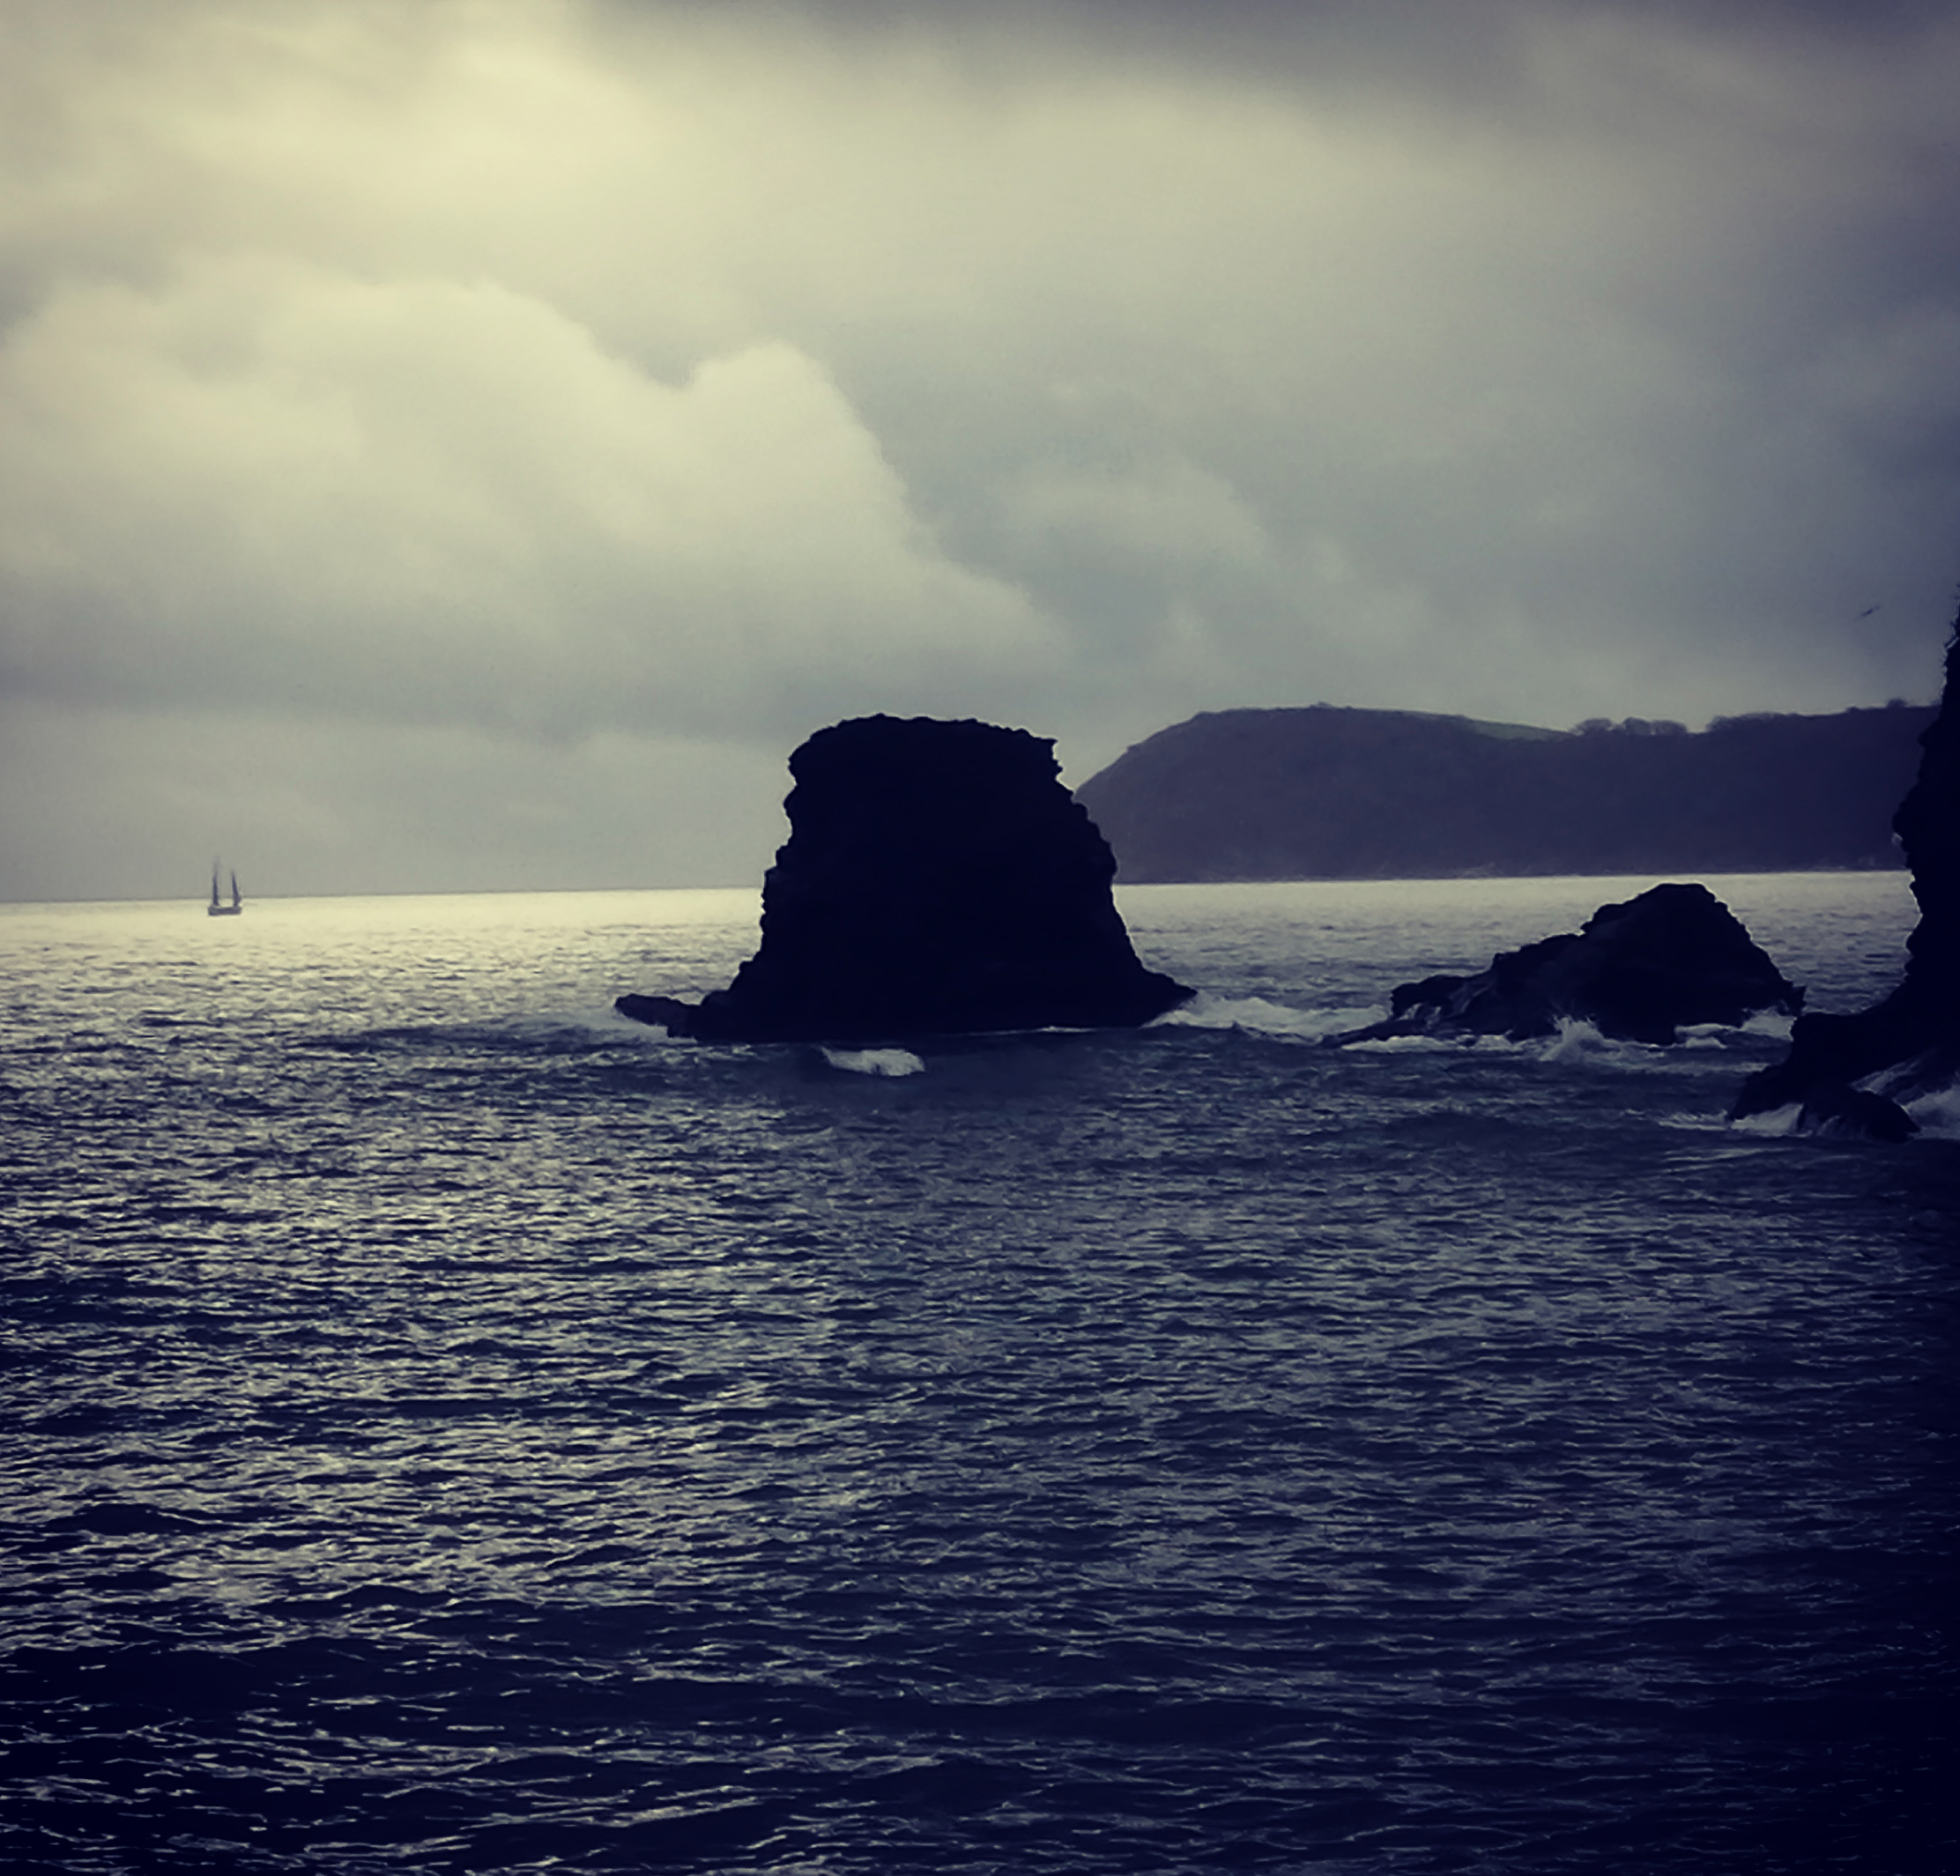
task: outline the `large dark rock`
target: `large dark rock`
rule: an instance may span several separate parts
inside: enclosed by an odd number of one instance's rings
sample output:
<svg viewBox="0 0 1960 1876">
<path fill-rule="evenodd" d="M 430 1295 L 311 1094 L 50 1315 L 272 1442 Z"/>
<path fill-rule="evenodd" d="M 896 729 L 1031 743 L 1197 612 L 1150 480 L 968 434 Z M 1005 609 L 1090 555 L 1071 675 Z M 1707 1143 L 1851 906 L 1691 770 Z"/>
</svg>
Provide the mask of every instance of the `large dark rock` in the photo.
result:
<svg viewBox="0 0 1960 1876">
<path fill-rule="evenodd" d="M 1893 827 L 1909 866 L 1921 916 L 1910 939 L 1904 979 L 1889 997 L 1860 1013 L 1806 1015 L 1795 1024 L 1787 1057 L 1748 1079 L 1732 1109 L 1733 1119 L 1798 1105 L 1800 1126 L 1899 1138 L 1917 1130 L 1898 1103 L 1960 1080 L 1960 618 L 1946 651 L 1944 688 L 1939 714 L 1921 738 L 1919 775 L 1894 816 Z M 1878 1086 L 1859 1090 L 1853 1084 L 1875 1079 Z"/>
<path fill-rule="evenodd" d="M 1184 1001 L 1192 992 L 1139 963 L 1112 897 L 1115 857 L 1093 823 L 1060 782 L 1051 740 L 978 722 L 878 716 L 844 722 L 814 734 L 790 759 L 795 785 L 785 804 L 792 833 L 765 879 L 761 947 L 728 987 L 692 1006 L 667 997 L 621 997 L 620 1012 L 676 1033 L 709 1040 L 863 1042 L 940 1034 L 1139 1025 Z"/>
<path fill-rule="evenodd" d="M 1437 975 L 1395 988 L 1387 1020 L 1330 1039 L 1334 1043 L 1421 1034 L 1460 1035 L 1502 1034 L 1516 1041 L 1554 1034 L 1561 1020 L 1583 1019 L 1608 1036 L 1657 1044 L 1673 1043 L 1682 1025 L 1739 1024 L 1764 1008 L 1794 1012 L 1803 992 L 1788 982 L 1726 907 L 1699 884 L 1663 884 L 1625 902 L 1600 907 L 1577 934 L 1565 932 L 1496 956 L 1489 969 L 1472 976 Z"/>
</svg>

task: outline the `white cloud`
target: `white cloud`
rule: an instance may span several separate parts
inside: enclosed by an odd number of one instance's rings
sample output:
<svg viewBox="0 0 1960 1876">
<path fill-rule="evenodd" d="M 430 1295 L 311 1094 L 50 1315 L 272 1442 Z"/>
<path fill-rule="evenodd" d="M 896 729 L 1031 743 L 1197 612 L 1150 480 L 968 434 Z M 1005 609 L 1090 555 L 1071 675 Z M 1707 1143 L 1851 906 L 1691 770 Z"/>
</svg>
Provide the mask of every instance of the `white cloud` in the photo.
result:
<svg viewBox="0 0 1960 1876">
<path fill-rule="evenodd" d="M 1009 528 L 1032 545 L 1072 549 L 1129 563 L 1161 563 L 1171 567 L 1190 564 L 1257 562 L 1270 551 L 1264 529 L 1228 481 L 1187 462 L 1174 458 L 1126 473 L 1076 472 L 1045 465 L 1023 473 L 1005 493 L 1003 506 Z"/>
<path fill-rule="evenodd" d="M 783 343 L 704 360 L 681 385 L 656 381 L 551 307 L 488 283 L 362 281 L 314 267 L 258 260 L 204 263 L 153 292 L 110 284 L 67 288 L 13 330 L 0 354 L 0 603 L 14 688 L 133 702 L 215 701 L 580 732 L 608 725 L 722 731 L 801 721 L 828 699 L 905 708 L 1042 665 L 1050 648 L 1043 624 L 1013 589 L 952 564 L 917 521 L 876 442 L 816 362 Z"/>
</svg>

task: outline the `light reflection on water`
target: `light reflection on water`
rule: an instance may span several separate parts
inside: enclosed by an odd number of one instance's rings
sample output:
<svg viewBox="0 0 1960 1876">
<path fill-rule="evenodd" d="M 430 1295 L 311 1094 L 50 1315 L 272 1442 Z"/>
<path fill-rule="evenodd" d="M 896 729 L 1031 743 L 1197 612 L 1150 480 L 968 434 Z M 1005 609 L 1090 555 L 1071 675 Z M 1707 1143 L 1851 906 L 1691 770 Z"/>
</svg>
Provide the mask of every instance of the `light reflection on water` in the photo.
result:
<svg viewBox="0 0 1960 1876">
<path fill-rule="evenodd" d="M 754 894 L 262 902 L 208 927 L 197 908 L 4 908 L 6 1391 L 9 1791 L 0 1844 L 17 1866 L 81 1871 L 965 1870 L 1906 1870 L 1938 1867 L 1953 1726 L 1954 1146 L 1850 1149 L 1731 1133 L 1718 1116 L 1766 1034 L 1665 1054 L 1617 1045 L 1330 1053 L 1311 1038 L 1406 975 L 1481 963 L 1651 882 L 1503 881 L 1132 890 L 1124 902 L 1146 960 L 1206 988 L 1199 1017 L 1138 1034 L 923 1044 L 917 1075 L 843 1072 L 818 1051 L 680 1045 L 610 1018 L 617 991 L 711 989 L 754 945 Z M 1819 1004 L 1854 1005 L 1889 980 L 1912 909 L 1900 878 L 1711 881 Z"/>
</svg>

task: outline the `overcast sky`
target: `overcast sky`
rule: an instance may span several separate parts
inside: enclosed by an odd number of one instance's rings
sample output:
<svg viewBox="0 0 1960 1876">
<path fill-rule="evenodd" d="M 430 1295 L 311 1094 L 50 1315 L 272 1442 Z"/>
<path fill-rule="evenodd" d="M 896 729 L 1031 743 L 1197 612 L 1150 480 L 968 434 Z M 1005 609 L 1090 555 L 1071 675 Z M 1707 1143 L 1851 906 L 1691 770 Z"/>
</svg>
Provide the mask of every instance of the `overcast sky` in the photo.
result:
<svg viewBox="0 0 1960 1876">
<path fill-rule="evenodd" d="M 754 882 L 778 838 L 787 751 L 822 723 L 877 710 L 987 717 L 1053 736 L 1071 782 L 1197 709 L 1332 701 L 1548 723 L 1930 701 L 1960 564 L 1960 6 L 1553 0 L 726 4 L 612 0 L 0 0 L 0 898 L 194 895 L 214 850 L 258 894 Z"/>
</svg>

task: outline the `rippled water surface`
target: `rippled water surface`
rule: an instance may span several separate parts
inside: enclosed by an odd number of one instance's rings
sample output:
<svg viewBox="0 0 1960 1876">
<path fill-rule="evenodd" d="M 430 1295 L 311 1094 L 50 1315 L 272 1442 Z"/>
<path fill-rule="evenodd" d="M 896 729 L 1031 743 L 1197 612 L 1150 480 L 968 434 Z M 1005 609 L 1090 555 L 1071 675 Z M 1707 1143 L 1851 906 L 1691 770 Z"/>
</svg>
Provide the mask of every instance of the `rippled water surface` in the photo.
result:
<svg viewBox="0 0 1960 1876">
<path fill-rule="evenodd" d="M 1928 1138 L 1893 1149 L 1776 1138 L 1722 1125 L 1739 1075 L 1778 1050 L 1772 1025 L 1653 1051 L 1573 1031 L 1549 1044 L 1321 1049 L 1404 977 L 1480 964 L 1650 880 L 1137 888 L 1124 901 L 1142 953 L 1206 992 L 1186 1016 L 1140 1033 L 984 1039 L 865 1055 L 680 1044 L 610 1016 L 614 993 L 709 989 L 754 947 L 753 895 L 668 894 L 261 902 L 234 921 L 175 906 L 0 908 L 0 1250 L 4 1751 L 0 1866 L 23 1872 L 1003 1871 L 1934 1872 L 1955 1868 L 1958 1116 L 1928 1109 Z M 1897 875 L 1713 881 L 1818 1007 L 1858 1004 L 1894 978 L 1912 905 Z"/>
</svg>

